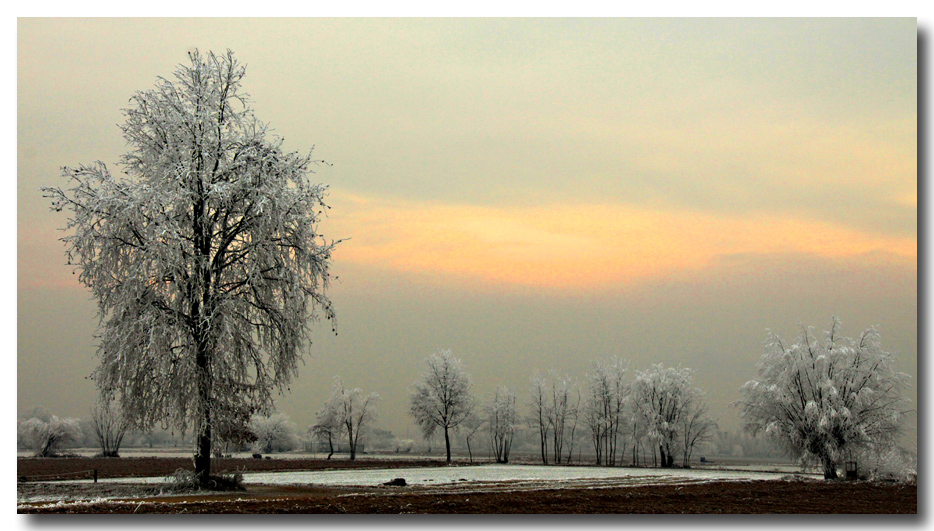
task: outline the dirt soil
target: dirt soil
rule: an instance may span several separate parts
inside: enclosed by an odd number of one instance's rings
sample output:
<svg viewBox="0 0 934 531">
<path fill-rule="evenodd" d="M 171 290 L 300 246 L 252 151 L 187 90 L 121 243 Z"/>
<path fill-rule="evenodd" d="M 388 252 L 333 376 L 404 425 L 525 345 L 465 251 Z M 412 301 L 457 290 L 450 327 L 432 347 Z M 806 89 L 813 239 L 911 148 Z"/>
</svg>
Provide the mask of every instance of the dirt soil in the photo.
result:
<svg viewBox="0 0 934 531">
<path fill-rule="evenodd" d="M 19 482 L 19 494 L 51 493 L 82 498 L 120 496 L 119 498 L 89 502 L 19 504 L 18 513 L 303 513 L 395 514 L 402 513 L 524 514 L 693 513 L 775 514 L 784 513 L 832 514 L 853 513 L 917 514 L 917 485 L 910 484 L 857 481 L 853 482 L 791 479 L 771 481 L 724 481 L 677 485 L 620 486 L 609 485 L 591 486 L 580 484 L 573 488 L 546 488 L 521 482 L 498 486 L 461 484 L 448 486 L 366 487 L 337 487 L 250 485 L 245 492 L 157 495 L 152 486 L 92 484 L 66 486 L 44 483 Z M 247 470 L 270 470 L 274 461 L 281 461 L 279 470 L 311 470 L 335 467 L 357 467 L 426 466 L 426 461 L 339 461 L 274 459 L 270 460 L 231 460 L 251 462 Z M 155 469 L 174 471 L 179 460 L 162 458 L 125 459 L 138 465 L 136 476 L 159 475 Z M 19 475 L 49 471 L 28 459 L 19 459 Z M 147 468 L 144 474 L 140 469 L 145 461 Z M 109 470 L 119 470 L 114 463 Z"/>
<path fill-rule="evenodd" d="M 17 476 L 20 482 L 91 478 L 96 469 L 99 478 L 136 477 L 150 477 L 169 476 L 179 469 L 194 471 L 192 458 L 141 457 L 111 458 L 89 457 L 71 457 L 39 458 L 17 458 Z M 300 459 L 278 458 L 265 459 L 245 458 L 214 458 L 212 462 L 212 474 L 225 474 L 248 471 L 253 472 L 321 470 L 445 466 L 445 460 L 409 459 L 359 459 L 352 461 L 345 459 Z"/>
</svg>

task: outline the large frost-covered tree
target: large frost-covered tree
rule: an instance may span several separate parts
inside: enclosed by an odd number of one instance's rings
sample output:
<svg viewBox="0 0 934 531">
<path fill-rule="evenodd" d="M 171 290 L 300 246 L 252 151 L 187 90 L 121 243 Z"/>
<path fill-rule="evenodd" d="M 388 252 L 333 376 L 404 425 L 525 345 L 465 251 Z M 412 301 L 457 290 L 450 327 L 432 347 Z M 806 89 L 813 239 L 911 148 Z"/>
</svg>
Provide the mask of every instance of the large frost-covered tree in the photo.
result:
<svg viewBox="0 0 934 531">
<path fill-rule="evenodd" d="M 161 423 L 196 432 L 195 471 L 205 483 L 210 473 L 212 430 L 221 423 L 243 425 L 252 414 L 270 411 L 273 391 L 284 391 L 295 376 L 312 320 L 335 317 L 325 292 L 334 242 L 324 241 L 316 228 L 324 209 L 325 185 L 311 183 L 312 157 L 282 150 L 282 145 L 252 113 L 248 96 L 240 89 L 245 70 L 230 51 L 223 55 L 190 53 L 190 65 L 179 65 L 172 80 L 160 78 L 154 89 L 138 92 L 131 99 L 121 128 L 130 149 L 121 159 L 122 176 L 115 177 L 102 162 L 61 170 L 70 186 L 43 189 L 56 211 L 71 211 L 65 238 L 68 261 L 80 270 L 79 280 L 93 292 L 101 321 L 98 350 L 99 366 L 92 375 L 105 395 L 117 395 L 127 418 L 142 429 Z"/>
<path fill-rule="evenodd" d="M 893 443 L 900 430 L 900 420 L 908 402 L 900 394 L 909 376 L 895 371 L 892 354 L 882 350 L 880 333 L 876 327 L 870 327 L 856 339 L 841 336 L 841 322 L 835 316 L 822 341 L 812 335 L 812 328 L 803 328 L 794 343 L 787 344 L 769 330 L 764 353 L 758 367 L 759 377 L 746 383 L 741 389 L 742 397 L 739 404 L 746 429 L 755 434 L 763 432 L 781 443 L 804 463 L 816 461 L 822 465 L 825 479 L 837 478 L 837 463 L 862 450 Z"/>
<path fill-rule="evenodd" d="M 468 374 L 464 371 L 461 361 L 452 354 L 450 350 L 443 350 L 428 357 L 426 361 L 428 367 L 420 381 L 415 383 L 413 392 L 410 398 L 410 413 L 421 428 L 425 437 L 430 438 L 439 427 L 444 431 L 447 463 L 451 463 L 450 431 L 456 429 L 468 418 L 477 403 L 471 393 L 471 384 Z"/>
</svg>

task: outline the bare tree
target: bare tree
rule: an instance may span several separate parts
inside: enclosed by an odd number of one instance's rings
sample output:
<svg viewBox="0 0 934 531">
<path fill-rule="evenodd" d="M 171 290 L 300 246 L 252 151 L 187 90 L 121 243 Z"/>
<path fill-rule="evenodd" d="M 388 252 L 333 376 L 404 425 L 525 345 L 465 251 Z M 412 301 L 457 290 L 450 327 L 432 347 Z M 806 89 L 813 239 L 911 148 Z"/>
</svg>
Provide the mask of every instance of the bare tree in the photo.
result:
<svg viewBox="0 0 934 531">
<path fill-rule="evenodd" d="M 613 356 L 609 361 L 594 363 L 591 372 L 587 374 L 588 386 L 585 407 L 585 422 L 590 431 L 591 438 L 595 451 L 597 464 L 616 465 L 617 450 L 624 419 L 624 405 L 630 390 L 624 378 L 629 364 Z"/>
<path fill-rule="evenodd" d="M 823 467 L 824 477 L 830 479 L 837 478 L 837 464 L 849 454 L 875 446 L 891 445 L 900 432 L 902 416 L 907 412 L 907 400 L 900 394 L 909 376 L 893 370 L 893 355 L 881 349 L 881 336 L 876 327 L 868 328 L 856 339 L 841 336 L 841 322 L 834 316 L 830 330 L 825 332 L 823 342 L 813 336 L 810 328 L 801 327 L 801 332 L 794 343 L 787 344 L 769 330 L 767 338 L 766 351 L 758 365 L 759 377 L 746 383 L 741 389 L 742 399 L 738 402 L 746 429 L 754 435 L 763 432 L 782 444 L 803 463 L 817 461 Z"/>
<path fill-rule="evenodd" d="M 536 371 L 530 379 L 530 411 L 527 424 L 538 432 L 542 463 L 548 465 L 548 442 L 552 427 L 549 421 L 551 415 L 548 409 L 547 390 L 547 381 Z"/>
<path fill-rule="evenodd" d="M 365 432 L 375 419 L 376 415 L 375 403 L 380 397 L 376 392 L 364 397 L 361 389 L 357 388 L 347 390 L 340 378 L 335 377 L 332 396 L 335 396 L 338 405 L 337 414 L 341 424 L 343 433 L 348 437 L 348 446 L 350 454 L 350 460 L 355 460 L 358 444 Z"/>
<path fill-rule="evenodd" d="M 682 467 L 688 467 L 694 449 L 699 444 L 710 440 L 716 432 L 718 426 L 715 420 L 708 416 L 708 404 L 703 394 L 698 392 L 687 404 L 681 417 L 678 429 L 682 454 Z"/>
<path fill-rule="evenodd" d="M 568 377 L 560 374 L 554 370 L 550 370 L 547 380 L 536 371 L 530 379 L 530 412 L 528 418 L 529 425 L 538 432 L 543 465 L 552 462 L 559 465 L 563 459 L 565 444 L 569 446 L 567 459 L 570 461 L 577 424 L 580 405 L 580 392 L 575 383 Z"/>
<path fill-rule="evenodd" d="M 468 418 L 477 403 L 471 394 L 471 385 L 469 375 L 464 371 L 461 361 L 452 355 L 451 350 L 442 350 L 426 358 L 427 368 L 420 381 L 415 383 L 413 392 L 410 398 L 410 413 L 421 428 L 426 440 L 430 438 L 437 428 L 441 428 L 444 434 L 447 462 L 451 463 L 450 431 L 455 429 Z"/>
<path fill-rule="evenodd" d="M 100 398 L 92 409 L 90 422 L 93 433 L 101 449 L 101 456 L 106 457 L 119 457 L 119 450 L 124 437 L 130 426 L 119 407 L 113 400 Z"/>
<path fill-rule="evenodd" d="M 191 426 L 196 434 L 195 471 L 203 485 L 209 481 L 213 429 L 220 420 L 271 410 L 273 391 L 283 392 L 294 377 L 313 320 L 335 317 L 326 294 L 333 243 L 322 240 L 317 230 L 327 187 L 308 181 L 313 162 L 309 156 L 286 152 L 252 112 L 241 86 L 245 71 L 231 53 L 203 55 L 190 52 L 190 65 L 179 65 L 172 80 L 159 78 L 155 89 L 135 93 L 121 131 L 132 149 L 121 158 L 123 178 L 115 178 L 102 162 L 61 170 L 71 188 L 43 188 L 55 211 L 70 210 L 64 239 L 68 261 L 80 270 L 79 279 L 97 299 L 101 327 L 98 354 L 100 362 L 93 376 L 105 396 L 118 396 L 125 415 L 140 430 L 165 422 L 184 431 Z"/>
<path fill-rule="evenodd" d="M 569 377 L 560 375 L 555 371 L 550 371 L 551 387 L 549 395 L 550 401 L 547 410 L 553 438 L 553 457 L 555 464 L 561 464 L 563 452 L 566 443 L 569 447 L 568 456 L 569 462 L 573 448 L 573 444 L 577 421 L 580 395 L 576 385 Z"/>
<path fill-rule="evenodd" d="M 473 463 L 471 443 L 471 438 L 482 429 L 485 423 L 476 414 L 472 413 L 462 424 L 465 428 L 465 439 L 468 451 L 469 461 Z"/>
<path fill-rule="evenodd" d="M 502 386 L 496 389 L 494 397 L 491 403 L 486 409 L 492 450 L 497 463 L 508 463 L 509 456 L 515 432 L 515 428 L 518 422 L 518 413 L 515 394 L 506 387 Z"/>
<path fill-rule="evenodd" d="M 325 404 L 323 408 L 316 413 L 316 424 L 309 429 L 319 441 L 327 441 L 329 449 L 327 460 L 330 460 L 335 451 L 334 442 L 342 433 L 343 425 L 340 416 L 340 403 L 337 396 L 332 393 L 331 397 Z"/>
</svg>

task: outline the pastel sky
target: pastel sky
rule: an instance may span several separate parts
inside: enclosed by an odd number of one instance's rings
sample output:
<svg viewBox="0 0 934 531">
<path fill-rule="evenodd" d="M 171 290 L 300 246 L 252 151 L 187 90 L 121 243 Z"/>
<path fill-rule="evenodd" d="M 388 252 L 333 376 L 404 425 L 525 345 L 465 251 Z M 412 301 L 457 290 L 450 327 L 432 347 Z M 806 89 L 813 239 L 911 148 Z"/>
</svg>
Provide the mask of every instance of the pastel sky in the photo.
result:
<svg viewBox="0 0 934 531">
<path fill-rule="evenodd" d="M 756 369 L 767 327 L 792 340 L 799 322 L 823 331 L 838 314 L 850 336 L 879 323 L 885 348 L 898 354 L 898 368 L 917 379 L 918 150 L 917 23 L 910 19 L 18 19 L 17 30 L 17 409 L 41 405 L 60 415 L 86 417 L 95 391 L 87 376 L 94 366 L 94 306 L 66 263 L 58 230 L 66 219 L 49 211 L 38 187 L 64 184 L 57 168 L 100 160 L 113 167 L 126 147 L 117 125 L 130 96 L 170 74 L 191 49 L 235 52 L 248 69 L 244 84 L 259 118 L 270 123 L 289 150 L 308 151 L 332 164 L 319 166 L 315 178 L 330 185 L 330 214 L 320 227 L 326 238 L 344 239 L 333 259 L 340 281 L 329 292 L 337 308 L 339 336 L 318 332 L 297 380 L 278 406 L 304 430 L 312 422 L 333 376 L 382 396 L 379 424 L 404 438 L 418 433 L 406 415 L 408 392 L 428 355 L 442 347 L 462 358 L 484 400 L 500 385 L 511 386 L 525 404 L 529 376 L 554 368 L 582 379 L 592 362 L 615 355 L 632 361 L 634 371 L 658 362 L 692 367 L 724 429 L 738 428 L 737 410 L 727 406 Z"/>
</svg>

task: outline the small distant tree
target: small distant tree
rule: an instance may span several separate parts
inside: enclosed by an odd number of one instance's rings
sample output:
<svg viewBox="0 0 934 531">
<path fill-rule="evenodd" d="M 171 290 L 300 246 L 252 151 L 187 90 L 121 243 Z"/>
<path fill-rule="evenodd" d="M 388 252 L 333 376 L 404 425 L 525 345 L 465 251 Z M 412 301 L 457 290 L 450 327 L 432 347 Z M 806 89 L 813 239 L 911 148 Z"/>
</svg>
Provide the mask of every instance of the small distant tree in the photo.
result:
<svg viewBox="0 0 934 531">
<path fill-rule="evenodd" d="M 497 463 L 508 463 L 509 456 L 518 420 L 518 413 L 515 394 L 506 387 L 502 386 L 497 389 L 490 405 L 486 408 L 487 412 L 491 445 L 495 459 Z"/>
<path fill-rule="evenodd" d="M 558 374 L 556 370 L 551 370 L 547 379 L 536 371 L 530 379 L 530 412 L 527 418 L 528 425 L 537 432 L 543 464 L 549 464 L 549 450 L 552 461 L 557 465 L 563 460 L 564 448 L 567 444 L 568 463 L 571 458 L 580 410 L 581 393 L 575 382 L 568 377 Z"/>
<path fill-rule="evenodd" d="M 451 463 L 450 431 L 455 430 L 466 420 L 477 403 L 472 396 L 470 378 L 463 368 L 461 361 L 452 355 L 451 350 L 443 350 L 426 358 L 427 369 L 420 381 L 415 383 L 413 392 L 410 398 L 410 413 L 421 428 L 426 439 L 430 439 L 431 435 L 439 428 L 443 430 L 445 442 L 447 463 Z"/>
<path fill-rule="evenodd" d="M 702 393 L 697 392 L 694 398 L 689 401 L 681 417 L 678 429 L 679 441 L 682 452 L 682 466 L 688 467 L 695 447 L 712 439 L 718 428 L 717 422 L 708 416 L 708 404 Z"/>
<path fill-rule="evenodd" d="M 610 360 L 594 363 L 592 369 L 587 375 L 587 385 L 584 409 L 585 424 L 589 429 L 596 456 L 596 463 L 615 466 L 617 457 L 617 449 L 626 418 L 624 406 L 630 391 L 625 376 L 629 364 L 618 358 L 614 357 Z"/>
<path fill-rule="evenodd" d="M 472 453 L 471 440 L 477 433 L 481 431 L 485 423 L 481 418 L 474 413 L 472 413 L 462 424 L 465 429 L 465 439 L 470 462 L 473 463 Z"/>
<path fill-rule="evenodd" d="M 297 443 L 296 427 L 284 413 L 275 413 L 269 416 L 254 415 L 250 422 L 250 432 L 257 438 L 253 444 L 254 451 L 261 453 L 268 453 L 294 449 Z"/>
<path fill-rule="evenodd" d="M 375 392 L 365 396 L 359 388 L 349 389 L 345 388 L 340 378 L 336 377 L 332 393 L 337 396 L 338 406 L 338 416 L 342 425 L 342 430 L 348 439 L 348 446 L 350 454 L 350 460 L 355 460 L 358 446 L 362 436 L 372 424 L 376 417 L 376 403 L 381 397 Z"/>
<path fill-rule="evenodd" d="M 72 418 L 61 418 L 51 414 L 47 420 L 37 417 L 31 417 L 25 420 L 19 425 L 18 432 L 29 447 L 35 450 L 35 457 L 51 457 L 59 454 L 67 446 L 80 439 L 82 434 L 78 419 Z"/>
<path fill-rule="evenodd" d="M 125 435 L 130 427 L 129 423 L 122 413 L 121 407 L 112 400 L 101 397 L 92 409 L 90 423 L 94 436 L 101 449 L 101 456 L 106 457 L 119 457 L 119 450 Z"/>
<path fill-rule="evenodd" d="M 527 419 L 527 425 L 536 431 L 538 435 L 540 453 L 543 464 L 548 464 L 548 443 L 552 428 L 552 424 L 549 421 L 551 414 L 549 410 L 547 384 L 546 380 L 536 370 L 530 379 L 530 408 L 529 415 Z"/>
<path fill-rule="evenodd" d="M 675 367 L 665 367 L 661 364 L 655 364 L 645 371 L 638 371 L 632 386 L 632 403 L 644 421 L 649 439 L 655 442 L 658 448 L 661 467 L 672 467 L 678 443 L 679 429 L 683 428 L 684 417 L 703 399 L 703 391 L 693 386 L 693 372 L 690 368 Z"/>
<path fill-rule="evenodd" d="M 548 419 L 551 426 L 553 454 L 555 464 L 561 464 L 564 447 L 568 446 L 568 463 L 573 452 L 573 447 L 579 411 L 580 399 L 580 393 L 575 382 L 566 376 L 559 375 L 556 370 L 550 371 L 551 385 L 549 396 Z"/>
<path fill-rule="evenodd" d="M 902 427 L 901 420 L 907 409 L 908 401 L 901 394 L 909 376 L 894 370 L 892 355 L 882 349 L 880 335 L 876 327 L 870 327 L 855 339 L 842 336 L 840 320 L 834 315 L 831 328 L 821 341 L 812 334 L 812 328 L 802 326 L 800 334 L 793 343 L 786 343 L 768 330 L 764 354 L 758 366 L 758 378 L 749 381 L 741 388 L 742 398 L 738 403 L 746 430 L 755 435 L 763 432 L 780 443 L 803 464 L 814 461 L 821 465 L 826 479 L 837 479 L 837 464 L 849 455 L 875 447 L 893 445 Z"/>
<path fill-rule="evenodd" d="M 164 445 L 171 442 L 171 437 L 169 432 L 165 430 L 149 430 L 143 433 L 142 432 L 140 439 L 142 444 L 148 445 L 149 448 L 153 448 L 157 445 Z"/>
<path fill-rule="evenodd" d="M 340 415 L 340 395 L 332 395 L 322 408 L 316 414 L 316 424 L 310 427 L 310 430 L 318 441 L 327 442 L 329 450 L 327 460 L 330 460 L 335 452 L 334 442 L 340 437 L 343 429 L 343 425 Z"/>
</svg>

